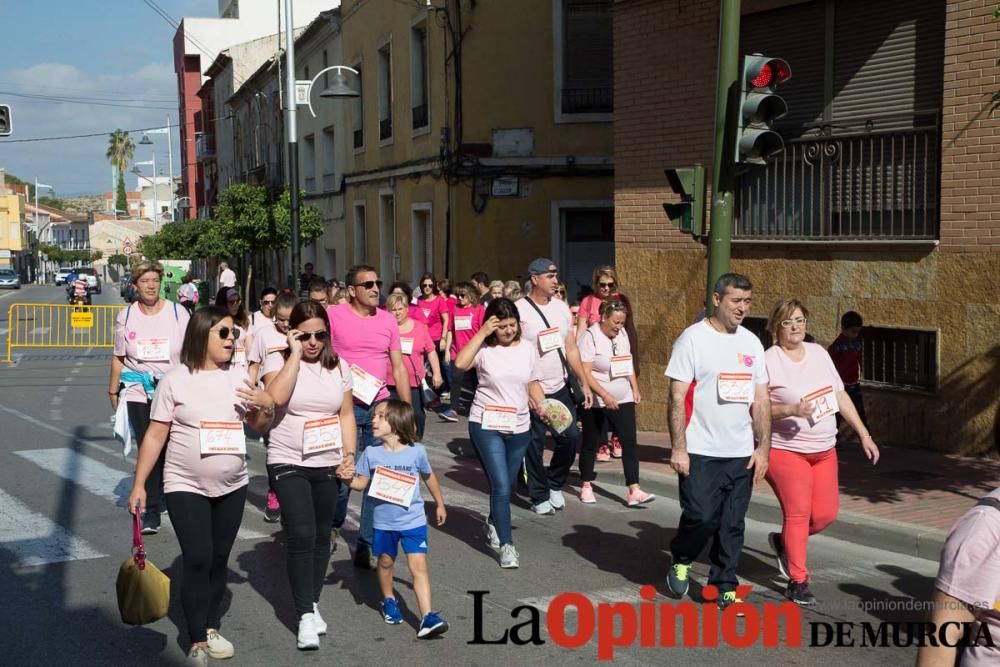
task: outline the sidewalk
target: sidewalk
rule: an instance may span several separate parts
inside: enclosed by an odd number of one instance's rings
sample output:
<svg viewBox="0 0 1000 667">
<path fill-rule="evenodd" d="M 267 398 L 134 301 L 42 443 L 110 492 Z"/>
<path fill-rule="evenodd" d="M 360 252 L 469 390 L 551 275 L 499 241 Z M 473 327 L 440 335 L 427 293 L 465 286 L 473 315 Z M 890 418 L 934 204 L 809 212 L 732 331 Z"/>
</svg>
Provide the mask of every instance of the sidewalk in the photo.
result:
<svg viewBox="0 0 1000 667">
<path fill-rule="evenodd" d="M 1000 485 L 1000 461 L 963 457 L 900 447 L 882 447 L 879 465 L 871 466 L 857 442 L 843 442 L 838 446 L 840 497 L 840 511 L 837 521 L 824 531 L 824 535 L 858 544 L 938 561 L 948 531 L 955 520 L 978 500 Z M 669 467 L 669 439 L 666 433 L 639 432 L 642 488 L 647 491 L 675 500 L 678 496 L 676 476 Z M 780 507 L 769 485 L 765 481 L 755 489 L 748 514 L 750 518 L 779 526 L 781 521 Z M 428 413 L 425 441 L 445 446 L 454 439 L 469 440 L 465 419 L 457 423 L 442 423 L 434 413 Z M 612 488 L 625 486 L 621 463 L 614 459 L 607 463 L 598 463 L 596 485 Z M 575 463 L 569 482 L 569 497 L 575 496 L 579 487 L 578 470 Z"/>
</svg>

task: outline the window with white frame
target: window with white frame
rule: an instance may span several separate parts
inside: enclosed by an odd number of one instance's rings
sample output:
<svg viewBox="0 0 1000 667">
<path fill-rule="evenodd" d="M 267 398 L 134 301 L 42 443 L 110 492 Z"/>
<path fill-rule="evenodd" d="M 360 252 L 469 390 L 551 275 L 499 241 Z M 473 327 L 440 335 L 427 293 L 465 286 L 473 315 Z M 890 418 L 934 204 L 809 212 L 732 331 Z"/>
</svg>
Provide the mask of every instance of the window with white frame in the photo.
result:
<svg viewBox="0 0 1000 667">
<path fill-rule="evenodd" d="M 308 135 L 304 138 L 302 156 L 302 168 L 304 179 L 305 190 L 308 194 L 317 192 L 316 177 L 316 160 L 315 139 L 314 135 Z"/>
<path fill-rule="evenodd" d="M 424 128 L 429 126 L 428 83 L 428 56 L 427 29 L 425 21 L 411 27 L 410 39 L 411 113 L 411 127 L 415 130 Z"/>
<path fill-rule="evenodd" d="M 336 146 L 335 145 L 335 130 L 334 126 L 329 126 L 323 129 L 322 136 L 322 152 L 321 156 L 322 166 L 322 187 L 323 191 L 334 191 L 337 187 L 335 169 Z"/>
<path fill-rule="evenodd" d="M 391 42 L 383 45 L 378 51 L 378 95 L 379 141 L 387 141 L 393 137 L 392 119 L 392 97 Z"/>
<path fill-rule="evenodd" d="M 357 72 L 356 78 L 357 84 L 358 96 L 352 100 L 352 129 L 353 135 L 352 144 L 355 149 L 362 149 L 364 145 L 364 105 L 363 101 L 364 95 L 362 71 L 361 63 L 357 62 L 352 66 Z"/>
<path fill-rule="evenodd" d="M 366 205 L 362 202 L 354 203 L 354 232 L 353 236 L 354 254 L 354 264 L 359 264 L 367 261 L 367 245 L 366 222 Z"/>
</svg>

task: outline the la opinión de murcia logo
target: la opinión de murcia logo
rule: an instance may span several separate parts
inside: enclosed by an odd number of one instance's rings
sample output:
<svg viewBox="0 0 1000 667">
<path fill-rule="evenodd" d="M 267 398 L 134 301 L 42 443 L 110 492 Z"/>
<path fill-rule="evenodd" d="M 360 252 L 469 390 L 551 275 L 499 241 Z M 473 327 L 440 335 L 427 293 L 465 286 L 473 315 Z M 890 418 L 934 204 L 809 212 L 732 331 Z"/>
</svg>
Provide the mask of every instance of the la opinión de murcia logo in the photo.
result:
<svg viewBox="0 0 1000 667">
<path fill-rule="evenodd" d="M 758 645 L 768 648 L 803 646 L 802 609 L 795 602 L 734 603 L 722 610 L 717 607 L 718 589 L 710 584 L 703 588 L 704 603 L 667 600 L 658 603 L 656 587 L 649 585 L 640 587 L 638 602 L 594 603 L 583 593 L 567 592 L 555 596 L 544 611 L 546 617 L 543 625 L 542 610 L 528 604 L 515 607 L 510 613 L 513 624 L 506 628 L 485 628 L 483 608 L 489 590 L 467 591 L 473 601 L 473 638 L 466 643 L 473 645 L 542 645 L 550 641 L 565 649 L 580 649 L 596 640 L 597 660 L 613 660 L 617 649 L 636 646 L 644 648 L 709 647 L 726 646 L 739 649 Z M 809 622 L 809 647 L 847 647 L 974 646 L 994 646 L 987 624 L 949 623 L 938 626 L 924 622 L 837 622 Z M 737 586 L 737 597 L 744 600 L 752 592 L 752 586 Z M 952 629 L 962 630 L 957 640 L 948 638 Z"/>
</svg>

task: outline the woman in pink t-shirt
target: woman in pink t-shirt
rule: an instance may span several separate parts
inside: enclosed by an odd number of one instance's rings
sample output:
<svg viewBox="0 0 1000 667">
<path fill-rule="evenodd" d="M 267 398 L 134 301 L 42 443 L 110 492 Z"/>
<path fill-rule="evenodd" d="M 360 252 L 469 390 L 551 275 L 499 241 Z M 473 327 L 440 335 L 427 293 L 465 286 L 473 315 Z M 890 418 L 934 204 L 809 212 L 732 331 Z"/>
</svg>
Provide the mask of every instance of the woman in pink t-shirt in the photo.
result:
<svg viewBox="0 0 1000 667">
<path fill-rule="evenodd" d="M 151 411 L 151 421 L 139 450 L 133 486 L 127 504 L 133 515 L 146 508 L 146 482 L 165 448 L 164 485 L 166 504 L 182 551 L 183 571 L 180 595 L 192 647 L 189 656 L 196 662 L 233 657 L 233 644 L 219 634 L 229 556 L 241 522 L 247 493 L 248 479 L 243 421 L 259 432 L 267 431 L 274 413 L 274 402 L 267 393 L 252 386 L 243 368 L 231 363 L 234 348 L 235 326 L 227 311 L 214 305 L 196 311 L 189 322 L 180 354 L 180 364 L 165 375 L 157 387 Z"/>
<path fill-rule="evenodd" d="M 591 326 L 579 339 L 578 347 L 586 378 L 594 394 L 596 403 L 582 413 L 583 431 L 580 467 L 582 483 L 581 501 L 590 504 L 596 502 L 591 482 L 596 479 L 595 466 L 598 444 L 603 437 L 606 423 L 619 435 L 623 453 L 622 460 L 627 490 L 626 505 L 634 507 L 652 500 L 656 497 L 642 490 L 639 484 L 639 465 L 635 407 L 641 399 L 628 337 L 624 330 L 627 313 L 625 305 L 617 300 L 601 304 L 601 321 Z"/>
<path fill-rule="evenodd" d="M 781 505 L 784 519 L 782 533 L 770 533 L 769 539 L 781 573 L 789 578 L 786 597 L 801 605 L 816 605 L 816 599 L 809 589 L 806 559 L 808 537 L 821 531 L 834 521 L 838 512 L 839 496 L 836 445 L 837 429 L 835 415 L 838 411 L 859 436 L 866 456 L 874 464 L 879 460 L 879 449 L 860 419 L 827 351 L 820 345 L 805 342 L 808 310 L 798 299 L 779 300 L 770 314 L 768 328 L 776 343 L 764 353 L 769 382 L 772 423 L 771 449 L 766 477 Z"/>
<path fill-rule="evenodd" d="M 447 355 L 445 333 L 449 328 L 450 323 L 449 318 L 450 305 L 447 297 L 438 291 L 438 281 L 432 272 L 423 274 L 419 283 L 420 291 L 417 300 L 417 305 L 425 319 L 431 338 L 434 342 L 437 352 L 439 363 L 445 382 L 438 391 L 439 394 L 449 389 L 448 376 L 449 361 Z"/>
<path fill-rule="evenodd" d="M 150 417 L 151 399 L 156 383 L 179 362 L 181 350 L 190 316 L 187 309 L 160 297 L 163 268 L 159 263 L 144 262 L 135 267 L 132 280 L 137 292 L 137 300 L 117 315 L 114 330 L 114 346 L 109 379 L 109 392 L 112 408 L 117 411 L 124 410 L 140 445 L 144 440 Z M 148 477 L 146 514 L 142 518 L 142 534 L 154 534 L 159 530 L 162 505 L 163 471 L 164 462 L 162 455 Z"/>
<path fill-rule="evenodd" d="M 425 376 L 425 360 L 431 365 L 432 377 L 431 386 L 436 389 L 442 386 L 443 381 L 434 343 L 431 339 L 426 325 L 411 316 L 409 311 L 414 307 L 408 304 L 407 296 L 403 293 L 392 293 L 387 298 L 386 307 L 395 317 L 399 326 L 401 350 L 409 378 L 411 402 L 416 420 L 418 439 L 423 437 L 426 420 L 426 416 L 421 388 L 422 381 Z M 390 368 L 387 374 L 391 398 L 398 398 L 390 363 Z"/>
<path fill-rule="evenodd" d="M 287 568 L 298 621 L 298 649 L 318 649 L 320 635 L 326 632 L 326 625 L 319 612 L 318 604 L 331 552 L 331 527 L 338 498 L 337 478 L 350 479 L 353 475 L 357 435 L 353 405 L 352 374 L 347 363 L 339 358 L 331 346 L 329 321 L 323 305 L 315 301 L 301 301 L 292 311 L 289 321 L 288 348 L 280 354 L 267 355 L 262 370 L 262 381 L 277 407 L 267 452 L 268 476 L 280 502 L 283 526 L 286 534 Z"/>
<path fill-rule="evenodd" d="M 457 368 L 454 362 L 458 354 L 472 339 L 483 323 L 484 309 L 478 302 L 476 290 L 470 282 L 461 282 L 456 285 L 454 293 L 455 301 L 450 313 L 450 327 L 446 334 L 446 348 L 450 350 L 450 365 L 449 384 L 451 388 L 451 407 L 439 414 L 443 419 L 454 422 L 458 420 L 458 415 L 464 412 L 462 404 L 463 389 L 467 389 L 470 395 L 475 392 L 476 380 L 475 371 L 465 372 Z"/>
<path fill-rule="evenodd" d="M 492 300 L 486 310 L 483 326 L 459 353 L 455 361 L 456 368 L 463 370 L 476 369 L 479 380 L 469 416 L 469 434 L 482 462 L 490 488 L 490 513 L 485 528 L 487 540 L 491 547 L 500 549 L 500 568 L 515 568 L 519 566 L 519 556 L 513 544 L 510 504 L 511 491 L 531 438 L 529 398 L 537 405 L 545 399 L 539 380 L 539 357 L 534 347 L 521 339 L 520 315 L 515 304 L 506 298 Z"/>
</svg>

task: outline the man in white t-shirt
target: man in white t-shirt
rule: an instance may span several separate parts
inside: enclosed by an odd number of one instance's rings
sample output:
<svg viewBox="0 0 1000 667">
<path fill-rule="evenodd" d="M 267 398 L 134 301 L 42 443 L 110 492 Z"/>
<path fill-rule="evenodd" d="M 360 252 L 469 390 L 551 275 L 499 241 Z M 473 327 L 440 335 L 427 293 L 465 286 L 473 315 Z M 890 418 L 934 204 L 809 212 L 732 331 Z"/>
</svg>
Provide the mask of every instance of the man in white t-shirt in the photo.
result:
<svg viewBox="0 0 1000 667">
<path fill-rule="evenodd" d="M 688 592 L 688 569 L 710 538 L 714 540 L 710 551 L 711 567 L 708 582 L 719 589 L 718 606 L 723 609 L 736 601 L 737 569 L 744 538 L 744 521 L 754 484 L 765 478 L 770 447 L 771 415 L 763 347 L 755 335 L 740 325 L 750 308 L 753 286 L 745 276 L 729 272 L 720 277 L 713 288 L 714 314 L 688 327 L 675 342 L 665 375 L 669 378 L 668 420 L 672 447 L 670 465 L 680 476 L 679 491 L 682 514 L 677 533 L 670 546 L 673 560 L 667 579 L 668 588 L 677 598 Z M 690 413 L 686 408 L 690 392 L 694 393 Z"/>
<path fill-rule="evenodd" d="M 577 451 L 580 437 L 576 416 L 576 406 L 570 395 L 565 367 L 566 362 L 579 379 L 585 377 L 575 337 L 575 325 L 569 307 L 564 301 L 553 298 L 559 283 L 557 266 L 551 259 L 537 258 L 528 266 L 532 288 L 527 296 L 515 302 L 519 312 L 523 339 L 533 346 L 540 356 L 539 365 L 540 382 L 546 397 L 558 400 L 565 405 L 573 416 L 572 425 L 561 434 L 552 433 L 556 445 L 548 469 L 544 465 L 543 455 L 546 430 L 551 430 L 535 412 L 531 412 L 531 439 L 525 458 L 529 494 L 535 513 L 550 516 L 554 511 L 566 507 L 562 489 L 566 482 Z M 592 401 L 592 394 L 587 382 L 581 382 L 585 398 L 584 407 L 589 408 Z"/>
<path fill-rule="evenodd" d="M 236 275 L 234 271 L 229 268 L 227 262 L 220 262 L 219 267 L 219 289 L 234 287 L 236 286 Z"/>
</svg>

